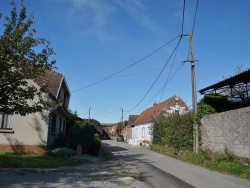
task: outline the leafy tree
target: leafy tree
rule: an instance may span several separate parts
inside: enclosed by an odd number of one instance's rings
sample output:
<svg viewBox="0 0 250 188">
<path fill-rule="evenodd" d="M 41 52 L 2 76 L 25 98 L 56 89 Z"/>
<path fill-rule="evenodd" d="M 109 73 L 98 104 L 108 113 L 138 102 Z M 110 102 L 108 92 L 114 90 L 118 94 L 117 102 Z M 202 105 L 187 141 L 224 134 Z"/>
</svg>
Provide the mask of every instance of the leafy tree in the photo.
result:
<svg viewBox="0 0 250 188">
<path fill-rule="evenodd" d="M 38 89 L 34 85 L 29 85 L 28 80 L 34 79 L 45 76 L 46 71 L 52 70 L 55 63 L 55 61 L 50 61 L 49 57 L 54 54 L 55 54 L 53 50 L 50 46 L 50 42 L 43 38 L 35 38 L 36 30 L 30 27 L 34 24 L 32 13 L 28 17 L 22 0 L 20 3 L 21 8 L 19 13 L 18 13 L 14 0 L 9 3 L 12 7 L 10 17 L 5 16 L 4 30 L 0 37 L 0 112 L 9 113 L 14 113 L 24 115 L 35 112 L 41 111 L 49 105 L 49 103 L 41 95 L 46 92 L 46 85 Z M 38 96 L 38 100 L 34 102 L 35 96 Z M 1 15 L 0 19 L 2 19 Z"/>
<path fill-rule="evenodd" d="M 167 116 L 161 115 L 154 119 L 153 124 L 154 122 L 153 131 L 153 144 L 164 146 L 167 146 L 173 148 L 177 151 L 182 150 L 192 150 L 193 144 L 193 120 L 194 118 L 192 113 L 188 113 L 181 116 L 174 114 L 171 115 L 166 117 Z"/>
</svg>

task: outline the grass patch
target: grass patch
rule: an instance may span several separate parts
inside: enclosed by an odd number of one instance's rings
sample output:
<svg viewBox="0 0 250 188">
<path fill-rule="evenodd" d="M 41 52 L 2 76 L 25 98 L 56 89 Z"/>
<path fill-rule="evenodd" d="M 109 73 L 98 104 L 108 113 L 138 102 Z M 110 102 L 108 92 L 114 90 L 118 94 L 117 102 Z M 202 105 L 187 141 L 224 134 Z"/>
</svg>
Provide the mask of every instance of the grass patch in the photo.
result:
<svg viewBox="0 0 250 188">
<path fill-rule="evenodd" d="M 103 147 L 101 147 L 98 154 L 98 157 L 100 157 L 102 161 L 107 161 L 112 159 L 112 158 L 111 154 L 103 149 Z"/>
<path fill-rule="evenodd" d="M 244 163 L 232 153 L 230 153 L 227 149 L 225 150 L 224 154 L 219 153 L 215 154 L 211 153 L 212 152 L 200 150 L 198 154 L 196 154 L 190 151 L 182 151 L 176 152 L 178 151 L 162 146 L 151 145 L 151 150 L 167 155 L 171 157 L 179 159 L 193 164 L 202 166 L 212 170 L 227 174 L 233 175 L 238 177 L 250 180 L 250 165 L 245 163 Z"/>
<path fill-rule="evenodd" d="M 45 154 L 34 154 L 16 153 L 0 153 L 0 168 L 57 168 L 63 166 L 75 165 L 83 163 L 85 161 L 77 160 L 65 157 L 53 156 Z"/>
</svg>

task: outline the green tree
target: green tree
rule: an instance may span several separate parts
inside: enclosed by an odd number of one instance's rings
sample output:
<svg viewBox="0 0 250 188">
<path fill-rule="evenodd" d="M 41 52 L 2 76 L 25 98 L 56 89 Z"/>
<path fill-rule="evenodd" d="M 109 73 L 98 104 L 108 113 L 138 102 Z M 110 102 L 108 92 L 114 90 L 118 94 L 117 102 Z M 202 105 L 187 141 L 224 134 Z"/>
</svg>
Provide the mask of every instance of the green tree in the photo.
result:
<svg viewBox="0 0 250 188">
<path fill-rule="evenodd" d="M 44 86 L 39 89 L 32 85 L 28 85 L 28 80 L 34 79 L 45 76 L 46 71 L 52 70 L 55 63 L 55 61 L 50 59 L 51 55 L 55 54 L 53 50 L 50 46 L 50 42 L 43 38 L 35 38 L 36 30 L 31 28 L 34 23 L 34 18 L 31 13 L 28 17 L 22 0 L 20 3 L 20 12 L 18 13 L 14 0 L 9 3 L 12 7 L 10 17 L 6 16 L 4 18 L 5 22 L 3 26 L 4 30 L 0 37 L 0 112 L 9 113 L 14 113 L 24 115 L 35 112 L 41 111 L 50 104 L 41 95 L 46 92 L 46 86 Z M 38 100 L 34 100 L 36 96 L 38 96 Z M 1 15 L 0 19 L 2 19 Z"/>
<path fill-rule="evenodd" d="M 175 114 L 172 114 L 166 117 L 162 115 L 154 119 L 153 124 L 154 122 L 153 131 L 153 144 L 164 146 L 167 146 L 173 148 L 177 151 L 182 150 L 192 150 L 193 144 L 193 120 L 194 118 L 192 113 L 188 113 L 180 116 Z"/>
</svg>

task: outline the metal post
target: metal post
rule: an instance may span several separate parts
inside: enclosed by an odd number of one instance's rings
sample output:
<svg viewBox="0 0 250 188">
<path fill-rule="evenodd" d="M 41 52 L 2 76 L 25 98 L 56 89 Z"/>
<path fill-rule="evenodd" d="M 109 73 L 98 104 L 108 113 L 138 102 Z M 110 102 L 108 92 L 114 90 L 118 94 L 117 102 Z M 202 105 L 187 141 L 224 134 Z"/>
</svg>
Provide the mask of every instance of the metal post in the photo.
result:
<svg viewBox="0 0 250 188">
<path fill-rule="evenodd" d="M 89 107 L 89 123 L 90 121 L 90 113 L 91 107 Z"/>
<path fill-rule="evenodd" d="M 123 108 L 122 111 L 122 129 L 124 127 L 123 114 Z"/>
<path fill-rule="evenodd" d="M 122 111 L 122 123 L 121 122 L 120 127 L 122 125 L 122 128 L 124 126 L 123 117 L 123 110 L 124 109 L 120 108 Z M 120 130 L 120 135 L 121 133 L 121 127 L 119 128 Z"/>
<path fill-rule="evenodd" d="M 196 86 L 196 81 L 195 68 L 195 64 L 193 51 L 192 38 L 192 34 L 189 35 L 190 49 L 190 54 L 191 68 L 191 72 L 192 90 L 192 101 L 193 111 L 195 115 L 197 111 L 197 103 Z M 193 125 L 194 131 L 194 136 L 193 151 L 194 153 L 198 153 L 198 137 L 199 139 L 198 132 L 198 125 L 196 121 L 195 120 Z"/>
</svg>

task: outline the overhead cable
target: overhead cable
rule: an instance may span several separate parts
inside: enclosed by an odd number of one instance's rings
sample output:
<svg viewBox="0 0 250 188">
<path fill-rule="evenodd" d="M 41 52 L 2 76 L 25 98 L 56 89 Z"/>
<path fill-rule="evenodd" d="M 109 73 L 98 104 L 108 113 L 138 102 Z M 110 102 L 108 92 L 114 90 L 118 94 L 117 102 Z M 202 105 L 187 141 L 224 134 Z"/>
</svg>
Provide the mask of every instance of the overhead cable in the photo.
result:
<svg viewBox="0 0 250 188">
<path fill-rule="evenodd" d="M 146 106 L 154 100 L 160 93 L 164 88 L 165 86 L 165 84 L 163 85 L 162 86 L 156 93 L 144 106 L 144 107 L 141 108 L 144 109 L 145 105 Z M 168 82 L 171 81 L 181 68 L 184 64 L 183 62 L 182 64 L 179 65 L 181 66 L 178 66 L 174 73 L 170 76 L 172 77 L 169 77 Z"/>
<path fill-rule="evenodd" d="M 195 25 L 197 12 L 199 1 L 200 0 L 197 0 L 196 3 L 195 15 L 194 18 L 192 30 L 192 37 L 193 35 Z"/>
<path fill-rule="evenodd" d="M 177 49 L 176 49 L 172 64 L 171 63 L 171 68 L 168 75 L 167 79 L 164 85 L 164 87 L 162 91 L 162 93 L 160 97 L 159 102 L 160 102 L 162 97 L 167 84 L 169 80 L 170 76 L 173 66 L 173 65 L 175 61 L 178 50 L 178 46 Z"/>
<path fill-rule="evenodd" d="M 184 1 L 182 15 L 182 24 L 181 35 L 183 35 L 184 25 L 185 11 L 185 3 L 186 5 L 185 0 Z"/>
<path fill-rule="evenodd" d="M 180 38 L 177 44 L 171 54 L 164 66 L 155 80 L 149 89 L 140 101 L 135 107 L 128 111 L 124 111 L 126 112 L 130 112 L 132 111 L 137 107 L 138 107 L 148 94 L 151 90 L 161 75 L 167 65 L 174 53 L 178 47 L 181 41 L 182 37 L 181 35 Z"/>
<path fill-rule="evenodd" d="M 71 93 L 75 93 L 76 92 L 87 88 L 97 84 L 106 80 L 122 72 L 135 65 L 149 57 L 160 50 L 161 49 L 169 44 L 179 37 L 181 35 L 179 35 L 177 36 L 171 40 L 155 50 L 146 56 L 142 58 L 134 63 L 128 66 L 113 74 L 110 74 L 112 75 L 106 77 L 101 80 L 95 82 L 91 84 L 76 90 L 71 92 Z"/>
</svg>

